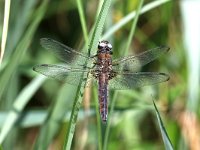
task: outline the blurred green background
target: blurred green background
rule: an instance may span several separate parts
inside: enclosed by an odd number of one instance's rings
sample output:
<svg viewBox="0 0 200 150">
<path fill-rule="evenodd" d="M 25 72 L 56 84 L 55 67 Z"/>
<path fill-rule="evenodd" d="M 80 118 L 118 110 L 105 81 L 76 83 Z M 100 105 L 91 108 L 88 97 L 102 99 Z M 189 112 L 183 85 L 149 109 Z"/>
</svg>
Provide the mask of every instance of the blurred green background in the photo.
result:
<svg viewBox="0 0 200 150">
<path fill-rule="evenodd" d="M 192 7 L 193 0 L 189 1 L 151 0 L 144 0 L 143 7 L 162 2 L 139 16 L 128 55 L 133 55 L 161 45 L 166 45 L 170 47 L 170 52 L 142 68 L 142 71 L 149 71 L 164 72 L 170 75 L 170 80 L 158 85 L 148 86 L 132 90 L 121 91 L 117 92 L 117 97 L 114 96 L 116 91 L 111 91 L 109 96 L 110 104 L 114 98 L 116 99 L 114 111 L 110 117 L 110 127 L 106 147 L 110 150 L 122 150 L 136 149 L 140 150 L 145 149 L 160 150 L 164 149 L 164 145 L 156 117 L 152 101 L 154 99 L 157 106 L 170 139 L 175 149 L 188 149 L 195 150 L 200 149 L 199 99 L 200 47 L 199 45 L 200 37 L 199 27 L 200 23 L 195 21 L 200 20 L 200 16 L 194 9 L 200 5 L 200 1 L 196 1 Z M 10 6 L 10 13 L 8 29 L 8 33 L 5 50 L 0 68 L 0 126 L 1 128 L 0 139 L 3 149 L 21 149 L 44 149 L 59 150 L 63 147 L 74 100 L 78 96 L 76 87 L 53 80 L 45 78 L 32 70 L 32 67 L 38 64 L 51 64 L 60 62 L 57 58 L 41 47 L 40 42 L 40 38 L 46 37 L 54 39 L 71 47 L 78 50 L 82 47 L 85 42 L 78 9 L 78 1 L 70 0 L 45 1 L 41 0 L 13 0 Z M 97 117 L 96 116 L 97 87 L 93 86 L 90 88 L 86 88 L 80 110 L 71 149 L 78 150 L 87 150 L 102 149 L 97 145 L 105 140 L 104 133 L 105 125 L 102 125 L 101 135 L 99 134 Z M 113 57 L 117 58 L 124 55 L 124 52 L 132 24 L 132 20 L 122 26 L 110 35 L 108 35 L 117 23 L 123 20 L 127 15 L 136 10 L 140 2 L 139 0 L 113 0 L 110 7 L 103 30 L 103 36 L 112 43 L 114 53 Z M 101 2 L 96 0 L 81 1 L 88 35 L 94 25 Z M 0 36 L 3 32 L 5 1 L 0 0 Z M 3 35 L 0 39 L 2 41 Z"/>
</svg>

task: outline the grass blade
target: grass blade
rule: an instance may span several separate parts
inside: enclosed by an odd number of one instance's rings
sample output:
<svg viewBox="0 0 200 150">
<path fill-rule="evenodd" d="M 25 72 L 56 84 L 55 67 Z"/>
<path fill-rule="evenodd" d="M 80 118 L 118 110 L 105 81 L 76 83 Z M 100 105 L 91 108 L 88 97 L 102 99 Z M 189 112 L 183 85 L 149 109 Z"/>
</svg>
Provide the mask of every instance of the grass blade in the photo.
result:
<svg viewBox="0 0 200 150">
<path fill-rule="evenodd" d="M 4 17 L 3 29 L 2 38 L 1 46 L 0 59 L 0 68 L 1 66 L 1 65 L 5 49 L 6 42 L 7 38 L 7 34 L 9 21 L 10 8 L 10 4 L 11 2 L 12 1 L 8 0 L 6 1 L 5 2 Z"/>
<path fill-rule="evenodd" d="M 133 38 L 134 32 L 135 34 L 136 25 L 138 21 L 139 13 L 140 15 L 141 10 L 144 0 L 141 0 L 138 7 L 136 11 L 135 17 L 133 21 L 130 33 L 128 39 L 127 44 L 125 50 L 125 54 L 128 54 L 128 51 L 131 44 L 131 42 Z"/>
<path fill-rule="evenodd" d="M 161 133 L 165 147 L 166 150 L 173 150 L 173 147 L 169 137 L 167 133 L 161 118 L 158 110 L 156 106 L 154 100 L 153 102 L 156 113 L 157 118 L 159 125 Z"/>
<path fill-rule="evenodd" d="M 89 54 L 90 56 L 91 52 L 93 53 L 95 52 L 92 52 L 96 50 L 96 46 L 101 36 L 103 28 L 108 11 L 108 10 L 110 6 L 111 0 L 105 0 L 103 4 L 100 11 L 99 15 L 95 24 L 94 32 L 93 32 L 90 43 L 89 48 Z M 81 105 L 83 92 L 84 90 L 84 86 L 80 86 L 83 88 L 78 87 L 78 92 L 80 88 L 80 91 L 76 100 L 75 100 L 73 108 L 70 119 L 70 123 L 68 131 L 64 145 L 63 149 L 69 150 L 70 148 L 71 150 L 71 145 L 75 129 L 78 113 L 79 109 Z M 81 83 L 84 84 L 84 83 L 85 82 Z"/>
<path fill-rule="evenodd" d="M 122 19 L 117 23 L 105 32 L 104 36 L 103 34 L 103 39 L 107 39 L 108 38 L 112 35 L 118 30 L 126 24 L 135 17 L 136 13 L 136 11 L 134 11 L 132 12 Z M 153 9 L 165 3 L 171 1 L 169 0 L 156 0 L 158 1 L 154 1 L 146 5 L 141 9 L 140 14 L 142 14 L 151 10 L 152 9 Z"/>
<path fill-rule="evenodd" d="M 97 44 L 101 37 L 102 32 L 105 21 L 108 11 L 109 8 L 111 3 L 111 0 L 105 0 L 103 3 L 103 4 L 100 11 L 99 15 L 95 24 L 95 26 L 94 31 L 92 35 L 91 40 L 89 47 L 89 54 L 92 54 L 96 52 L 96 48 Z M 91 51 L 92 49 L 92 53 Z"/>
<path fill-rule="evenodd" d="M 84 37 L 85 41 L 86 44 L 84 45 L 88 45 L 88 34 L 86 33 L 88 33 L 87 29 L 85 16 L 83 10 L 83 6 L 81 0 L 76 0 L 77 4 L 80 17 L 80 19 L 82 27 Z"/>
<path fill-rule="evenodd" d="M 44 0 L 36 12 L 33 20 L 28 29 L 26 33 L 23 37 L 23 38 L 16 48 L 16 49 L 10 59 L 10 61 L 6 68 L 2 72 L 0 78 L 0 83 L 1 87 L 0 92 L 0 100 L 1 98 L 3 93 L 8 84 L 9 81 L 13 73 L 22 59 L 22 58 L 26 52 L 36 30 L 43 16 L 46 9 L 47 4 L 48 0 Z"/>
<path fill-rule="evenodd" d="M 42 84 L 45 79 L 43 76 L 40 76 L 36 78 L 34 80 L 24 88 L 14 102 L 12 109 L 8 114 L 4 123 L 1 130 L 0 137 L 0 144 L 2 144 L 2 143 L 10 130 L 11 130 L 16 122 L 20 116 L 21 113 L 26 105 L 29 101 L 33 95 L 38 89 Z"/>
<path fill-rule="evenodd" d="M 72 102 L 76 97 L 77 88 L 78 87 L 67 84 L 65 85 L 63 85 L 59 90 L 58 96 L 57 97 L 47 112 L 47 117 L 46 117 L 43 125 L 40 130 L 40 132 L 36 141 L 35 140 L 34 149 L 48 149 L 48 147 L 51 142 L 55 136 L 58 132 L 59 129 L 62 124 L 66 114 L 66 110 L 70 111 L 71 107 L 69 104 L 71 104 L 71 100 Z"/>
</svg>

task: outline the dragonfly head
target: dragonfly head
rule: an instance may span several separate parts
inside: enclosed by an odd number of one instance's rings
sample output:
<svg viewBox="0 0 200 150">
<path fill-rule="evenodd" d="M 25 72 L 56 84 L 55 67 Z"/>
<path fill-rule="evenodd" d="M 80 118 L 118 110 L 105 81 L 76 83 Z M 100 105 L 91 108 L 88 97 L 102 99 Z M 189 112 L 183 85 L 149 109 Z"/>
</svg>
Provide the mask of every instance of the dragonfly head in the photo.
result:
<svg viewBox="0 0 200 150">
<path fill-rule="evenodd" d="M 102 40 L 104 41 L 100 41 L 98 45 L 98 53 L 107 53 L 112 54 L 112 46 L 108 41 Z"/>
</svg>

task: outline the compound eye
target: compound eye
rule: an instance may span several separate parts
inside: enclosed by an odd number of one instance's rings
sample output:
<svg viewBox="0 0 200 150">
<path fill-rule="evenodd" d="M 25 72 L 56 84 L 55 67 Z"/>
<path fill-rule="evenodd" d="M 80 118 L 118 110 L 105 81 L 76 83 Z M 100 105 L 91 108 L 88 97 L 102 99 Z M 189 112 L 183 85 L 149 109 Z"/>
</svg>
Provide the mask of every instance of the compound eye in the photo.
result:
<svg viewBox="0 0 200 150">
<path fill-rule="evenodd" d="M 99 43 L 98 48 L 98 49 L 102 49 L 102 47 Z"/>
<path fill-rule="evenodd" d="M 107 45 L 109 49 L 112 49 L 112 45 L 110 43 Z"/>
<path fill-rule="evenodd" d="M 104 43 L 99 43 L 98 45 L 98 49 L 101 49 L 105 47 L 107 45 Z"/>
</svg>

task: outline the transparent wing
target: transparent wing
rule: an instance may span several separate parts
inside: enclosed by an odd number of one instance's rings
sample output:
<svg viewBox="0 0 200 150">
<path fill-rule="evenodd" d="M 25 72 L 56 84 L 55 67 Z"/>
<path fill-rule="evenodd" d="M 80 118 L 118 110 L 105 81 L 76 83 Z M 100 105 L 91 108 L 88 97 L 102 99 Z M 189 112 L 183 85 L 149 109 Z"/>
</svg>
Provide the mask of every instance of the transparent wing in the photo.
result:
<svg viewBox="0 0 200 150">
<path fill-rule="evenodd" d="M 109 80 L 109 87 L 112 89 L 122 90 L 135 88 L 144 86 L 148 85 L 152 85 L 155 84 L 169 80 L 169 76 L 167 74 L 154 72 L 144 72 L 132 73 L 129 72 L 125 73 L 117 74 L 113 79 Z"/>
<path fill-rule="evenodd" d="M 61 43 L 52 39 L 48 38 L 44 38 L 40 39 L 40 42 L 42 46 L 43 47 L 51 52 L 56 55 L 56 57 L 62 60 L 68 64 L 75 65 L 82 65 L 86 62 L 85 61 L 90 59 L 91 58 L 86 55 L 88 54 L 81 53 Z"/>
<path fill-rule="evenodd" d="M 41 64 L 43 65 L 38 65 L 34 67 L 33 66 L 33 70 L 42 74 L 48 77 L 56 79 L 61 81 L 66 82 L 73 85 L 77 85 L 79 84 L 81 79 L 82 79 L 82 74 L 85 73 L 89 72 L 89 70 L 87 69 L 77 68 L 73 68 L 73 69 L 64 65 L 57 65 L 51 64 L 53 65 L 47 64 Z"/>
<path fill-rule="evenodd" d="M 169 47 L 165 46 L 159 46 L 161 47 L 154 48 L 139 54 L 140 55 L 132 56 L 128 56 L 124 57 L 114 60 L 113 61 L 113 70 L 115 71 L 122 70 L 126 70 L 137 71 L 140 67 L 145 65 L 154 60 L 160 56 L 168 51 L 169 51 Z"/>
</svg>

